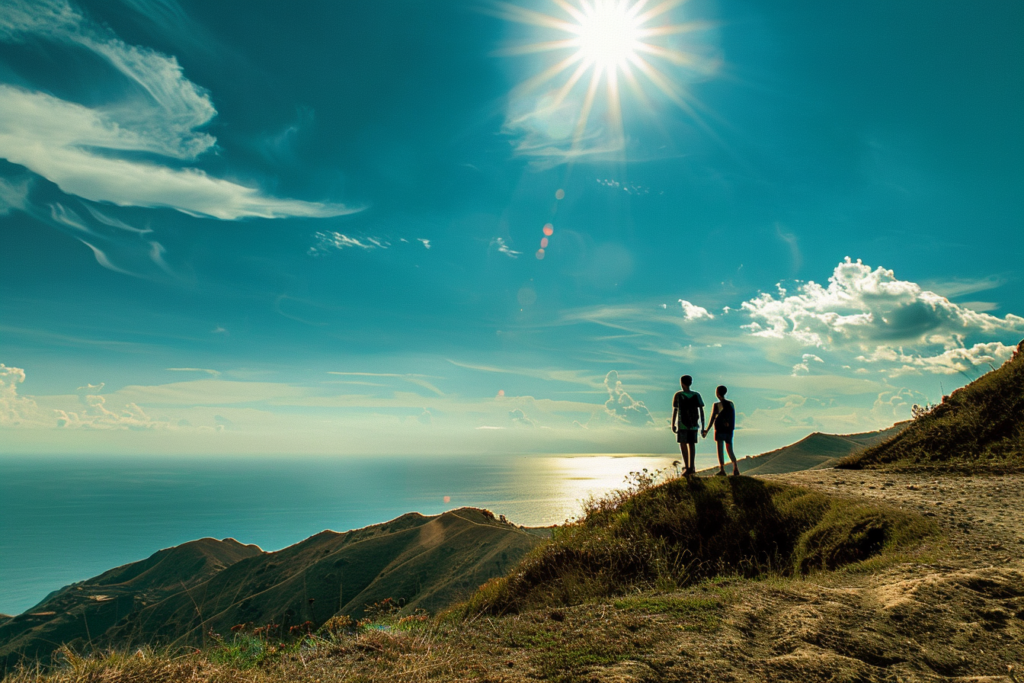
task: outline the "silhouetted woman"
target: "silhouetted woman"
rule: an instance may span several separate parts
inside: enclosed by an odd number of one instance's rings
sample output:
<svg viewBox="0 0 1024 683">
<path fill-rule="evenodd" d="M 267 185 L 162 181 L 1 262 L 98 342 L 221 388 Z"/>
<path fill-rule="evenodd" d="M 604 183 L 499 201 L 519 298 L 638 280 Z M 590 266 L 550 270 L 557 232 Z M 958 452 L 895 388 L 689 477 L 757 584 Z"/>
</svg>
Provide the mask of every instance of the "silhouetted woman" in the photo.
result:
<svg viewBox="0 0 1024 683">
<path fill-rule="evenodd" d="M 720 467 L 719 476 L 725 476 L 724 457 L 726 450 L 733 465 L 733 476 L 738 476 L 740 472 L 733 448 L 733 434 L 735 426 L 735 408 L 733 403 L 725 398 L 728 388 L 724 386 L 717 386 L 716 393 L 719 401 L 714 404 L 707 428 L 703 430 L 702 435 L 706 438 L 708 432 L 714 426 L 718 458 Z"/>
</svg>

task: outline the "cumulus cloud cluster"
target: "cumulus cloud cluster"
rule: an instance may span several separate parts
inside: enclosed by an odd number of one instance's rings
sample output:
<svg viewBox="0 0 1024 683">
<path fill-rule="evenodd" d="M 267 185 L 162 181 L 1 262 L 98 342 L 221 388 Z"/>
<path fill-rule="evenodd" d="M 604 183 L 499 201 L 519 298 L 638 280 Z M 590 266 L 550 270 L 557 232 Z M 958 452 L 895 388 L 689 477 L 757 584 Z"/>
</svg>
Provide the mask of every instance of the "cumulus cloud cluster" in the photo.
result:
<svg viewBox="0 0 1024 683">
<path fill-rule="evenodd" d="M 608 393 L 608 398 L 605 404 L 605 410 L 615 421 L 637 426 L 643 426 L 654 424 L 654 420 L 649 410 L 643 402 L 635 400 L 625 391 L 616 371 L 609 371 L 605 377 L 604 385 Z"/>
<path fill-rule="evenodd" d="M 521 408 L 516 408 L 509 412 L 509 418 L 514 426 L 523 427 L 536 427 L 536 422 L 529 417 Z"/>
<path fill-rule="evenodd" d="M 209 176 L 201 170 L 181 166 L 214 147 L 216 138 L 201 130 L 217 113 L 207 92 L 186 78 L 176 59 L 146 48 L 126 44 L 106 29 L 91 22 L 66 0 L 8 0 L 0 17 L 0 41 L 13 42 L 40 39 L 61 43 L 90 53 L 107 64 L 130 93 L 108 104 L 88 106 L 55 97 L 51 94 L 10 85 L 0 85 L 0 157 L 23 166 L 57 184 L 64 192 L 95 201 L 105 201 L 124 206 L 171 207 L 187 213 L 225 219 L 249 217 L 334 216 L 352 212 L 347 206 L 268 197 L 255 188 Z M 141 160 L 140 155 L 167 159 L 169 163 Z"/>
<path fill-rule="evenodd" d="M 0 427 L 20 426 L 28 422 L 33 422 L 38 413 L 38 407 L 33 400 L 18 395 L 18 385 L 24 382 L 26 375 L 23 369 L 0 364 Z"/>
<path fill-rule="evenodd" d="M 799 285 L 793 294 L 780 285 L 776 296 L 767 292 L 741 305 L 751 321 L 744 328 L 756 337 L 794 341 L 801 345 L 823 349 L 856 348 L 865 353 L 857 359 L 863 362 L 889 361 L 901 363 L 904 372 L 956 373 L 970 366 L 1007 358 L 1013 350 L 997 342 L 986 342 L 967 348 L 964 343 L 970 336 L 1024 333 L 1024 318 L 1010 314 L 1002 318 L 963 307 L 912 282 L 897 279 L 893 271 L 881 267 L 874 268 L 848 258 L 836 267 L 826 287 L 812 281 Z M 806 365 L 807 357 L 793 369 L 796 374 Z"/>
<path fill-rule="evenodd" d="M 91 394 L 82 396 L 82 408 L 76 411 L 57 409 L 57 426 L 62 428 L 87 429 L 148 430 L 166 428 L 167 424 L 153 420 L 137 405 L 131 402 L 115 412 L 109 409 L 104 396 Z"/>
<path fill-rule="evenodd" d="M 892 374 L 896 376 L 924 371 L 936 374 L 952 375 L 966 372 L 975 366 L 984 365 L 996 366 L 1003 363 L 1013 355 L 1015 347 L 1005 345 L 1000 342 L 977 343 L 971 347 L 957 346 L 948 349 L 939 354 L 927 357 L 905 352 L 903 348 L 895 349 L 888 347 L 880 347 L 868 355 L 860 356 L 856 359 L 868 363 L 887 362 L 901 365 Z"/>
<path fill-rule="evenodd" d="M 694 321 L 704 319 L 710 320 L 715 316 L 706 309 L 683 299 L 679 299 L 680 304 L 686 321 Z"/>
<path fill-rule="evenodd" d="M 806 353 L 802 355 L 801 362 L 793 366 L 792 374 L 795 376 L 810 374 L 810 363 L 824 363 L 823 359 L 813 354 Z"/>
<path fill-rule="evenodd" d="M 106 398 L 100 394 L 104 387 L 103 383 L 81 387 L 77 390 L 78 406 L 44 410 L 33 398 L 18 395 L 18 386 L 25 381 L 26 374 L 23 369 L 0 364 L 0 427 L 63 428 L 123 430 L 147 430 L 167 428 L 168 424 L 151 418 L 136 403 L 129 403 L 118 409 L 111 409 L 107 404 Z"/>
</svg>

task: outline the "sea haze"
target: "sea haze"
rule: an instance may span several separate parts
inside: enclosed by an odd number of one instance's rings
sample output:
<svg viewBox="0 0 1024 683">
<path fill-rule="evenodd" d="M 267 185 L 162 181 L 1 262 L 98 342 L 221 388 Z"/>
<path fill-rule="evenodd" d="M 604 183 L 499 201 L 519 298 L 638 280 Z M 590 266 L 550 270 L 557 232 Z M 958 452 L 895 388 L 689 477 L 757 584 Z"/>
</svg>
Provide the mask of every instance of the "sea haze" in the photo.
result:
<svg viewBox="0 0 1024 683">
<path fill-rule="evenodd" d="M 383 522 L 413 510 L 430 515 L 461 506 L 485 507 L 522 525 L 550 525 L 577 515 L 585 498 L 621 486 L 628 472 L 670 467 L 671 456 L 488 456 L 475 457 L 269 458 L 218 457 L 205 459 L 0 457 L 0 613 L 19 614 L 41 601 L 49 592 L 120 565 L 145 558 L 157 550 L 202 537 L 233 538 L 271 550 L 284 548 L 326 528 L 341 531 Z"/>
</svg>

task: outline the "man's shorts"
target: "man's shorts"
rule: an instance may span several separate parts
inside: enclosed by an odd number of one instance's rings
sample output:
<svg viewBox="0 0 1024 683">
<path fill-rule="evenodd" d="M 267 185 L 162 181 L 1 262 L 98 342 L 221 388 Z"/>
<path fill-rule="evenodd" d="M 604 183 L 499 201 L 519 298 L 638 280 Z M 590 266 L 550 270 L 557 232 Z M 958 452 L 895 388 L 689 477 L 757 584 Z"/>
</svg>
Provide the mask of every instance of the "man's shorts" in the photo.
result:
<svg viewBox="0 0 1024 683">
<path fill-rule="evenodd" d="M 732 442 L 733 438 L 733 430 L 715 430 L 714 440 L 717 442 Z"/>
<path fill-rule="evenodd" d="M 694 429 L 680 428 L 677 432 L 677 442 L 681 444 L 696 444 L 698 441 L 698 430 Z"/>
</svg>

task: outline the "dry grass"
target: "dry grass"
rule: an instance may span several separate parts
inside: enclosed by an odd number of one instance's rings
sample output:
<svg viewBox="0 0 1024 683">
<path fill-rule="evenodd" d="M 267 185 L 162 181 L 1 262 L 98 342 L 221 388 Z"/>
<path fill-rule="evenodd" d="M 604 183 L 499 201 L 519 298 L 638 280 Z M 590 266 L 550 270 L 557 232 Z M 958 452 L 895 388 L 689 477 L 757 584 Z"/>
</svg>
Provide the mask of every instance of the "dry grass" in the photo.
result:
<svg viewBox="0 0 1024 683">
<path fill-rule="evenodd" d="M 956 391 L 929 412 L 917 418 L 904 430 L 887 442 L 841 460 L 836 466 L 843 469 L 883 469 L 893 471 L 944 470 L 969 473 L 991 472 L 996 473 L 1024 471 L 1024 341 L 1015 356 L 1004 365 Z"/>
<path fill-rule="evenodd" d="M 633 493 L 591 503 L 589 538 L 578 537 L 588 520 L 580 520 L 550 545 L 586 540 L 594 551 L 598 536 L 649 545 L 637 532 L 644 524 L 667 523 L 669 507 L 654 505 L 676 499 L 678 510 L 706 508 L 725 526 L 713 527 L 710 520 L 690 520 L 703 530 L 707 548 L 733 552 L 739 540 L 714 541 L 715 533 L 736 531 L 729 521 L 743 515 L 767 515 L 763 527 L 744 517 L 754 532 L 785 520 L 803 529 L 777 571 L 744 576 L 742 571 L 692 578 L 682 587 L 659 581 L 622 582 L 613 597 L 600 597 L 584 586 L 575 605 L 523 606 L 518 612 L 498 616 L 456 608 L 433 618 L 405 615 L 381 604 L 359 623 L 337 618 L 316 633 L 287 641 L 244 631 L 200 651 L 101 653 L 83 657 L 65 650 L 57 667 L 48 673 L 26 668 L 9 674 L 3 683 L 152 683 L 181 680 L 196 683 L 349 683 L 434 681 L 438 683 L 523 683 L 540 680 L 562 683 L 637 683 L 644 681 L 820 682 L 831 681 L 945 681 L 964 676 L 990 676 L 993 682 L 1011 683 L 1011 669 L 1024 659 L 1024 564 L 987 568 L 964 564 L 935 564 L 936 537 L 928 536 L 927 549 L 914 549 L 920 533 L 931 531 L 916 515 L 859 498 L 829 496 L 809 489 L 750 480 L 746 512 L 732 509 L 735 483 L 718 479 L 690 490 L 688 482 L 640 485 Z M 886 486 L 885 493 L 918 506 L 945 495 L 963 498 L 970 490 L 941 486 L 922 497 L 921 480 L 910 486 Z M 851 559 L 834 556 L 838 549 L 869 548 L 869 559 L 846 564 L 840 572 L 822 569 Z M 846 474 L 816 474 L 825 488 Z M 875 538 L 879 520 L 889 520 L 884 542 Z M 1009 479 L 1003 479 L 999 489 L 1012 498 Z"/>
</svg>

